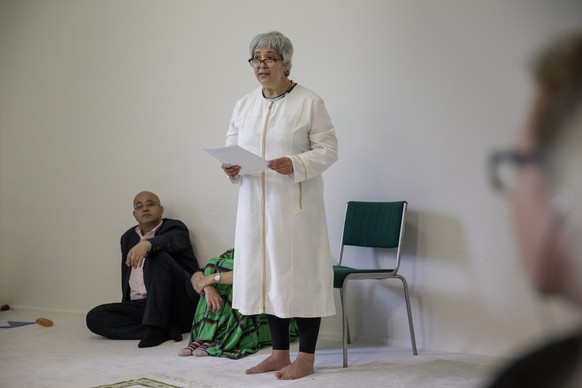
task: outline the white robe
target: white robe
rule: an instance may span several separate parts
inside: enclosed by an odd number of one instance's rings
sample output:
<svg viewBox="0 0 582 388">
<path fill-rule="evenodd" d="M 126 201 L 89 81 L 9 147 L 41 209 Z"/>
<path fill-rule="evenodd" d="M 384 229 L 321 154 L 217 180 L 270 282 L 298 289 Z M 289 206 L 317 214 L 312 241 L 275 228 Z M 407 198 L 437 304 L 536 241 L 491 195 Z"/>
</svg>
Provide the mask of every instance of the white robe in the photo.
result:
<svg viewBox="0 0 582 388">
<path fill-rule="evenodd" d="M 265 313 L 283 318 L 300 317 L 322 317 L 336 314 L 333 296 L 333 263 L 331 258 L 323 196 L 322 172 L 337 160 L 337 141 L 334 128 L 322 99 L 307 88 L 298 85 L 282 99 L 272 102 L 264 98 L 260 87 L 240 99 L 235 106 L 226 140 L 226 145 L 238 145 L 269 160 L 287 156 L 293 161 L 293 175 L 283 175 L 270 170 L 245 175 L 231 181 L 240 184 L 236 227 L 233 292 L 233 307 L 245 315 Z"/>
</svg>

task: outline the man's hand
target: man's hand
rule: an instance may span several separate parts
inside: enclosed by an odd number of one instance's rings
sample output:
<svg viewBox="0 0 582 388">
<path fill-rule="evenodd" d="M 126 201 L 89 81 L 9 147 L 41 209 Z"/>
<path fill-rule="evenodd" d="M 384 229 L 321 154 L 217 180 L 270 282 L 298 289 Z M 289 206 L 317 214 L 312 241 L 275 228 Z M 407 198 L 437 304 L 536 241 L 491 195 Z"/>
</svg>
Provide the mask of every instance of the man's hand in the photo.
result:
<svg viewBox="0 0 582 388">
<path fill-rule="evenodd" d="M 143 240 L 137 244 L 132 248 L 129 251 L 126 258 L 126 265 L 134 268 L 138 268 L 142 266 L 144 259 L 147 254 L 151 249 L 152 245 L 148 240 Z"/>
</svg>

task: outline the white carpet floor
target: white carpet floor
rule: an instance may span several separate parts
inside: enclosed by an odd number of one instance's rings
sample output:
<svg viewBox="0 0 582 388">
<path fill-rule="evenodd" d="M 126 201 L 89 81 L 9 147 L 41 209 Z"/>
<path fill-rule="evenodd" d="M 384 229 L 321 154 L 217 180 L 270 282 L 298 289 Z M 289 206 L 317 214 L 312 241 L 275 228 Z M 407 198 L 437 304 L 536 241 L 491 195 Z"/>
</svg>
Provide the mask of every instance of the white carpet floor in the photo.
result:
<svg viewBox="0 0 582 388">
<path fill-rule="evenodd" d="M 271 352 L 268 347 L 254 355 L 238 360 L 209 357 L 178 357 L 178 350 L 187 345 L 186 335 L 182 342 L 169 341 L 155 348 L 139 349 L 136 341 L 112 341 L 93 335 L 85 326 L 84 315 L 68 313 L 13 309 L 0 312 L 0 321 L 34 321 L 39 317 L 46 317 L 54 321 L 54 327 L 47 328 L 36 324 L 18 327 L 0 329 L 0 387 L 94 387 L 132 381 L 117 387 L 156 387 L 137 380 L 145 378 L 179 387 L 271 387 L 275 386 L 320 387 L 398 387 L 463 388 L 482 387 L 504 361 L 500 358 L 471 355 L 419 351 L 419 356 L 413 356 L 410 348 L 396 348 L 383 345 L 373 345 L 356 342 L 349 346 L 349 368 L 342 368 L 342 342 L 320 338 L 316 355 L 316 373 L 305 378 L 293 381 L 279 381 L 270 373 L 255 375 L 245 375 L 244 370 L 257 364 Z"/>
</svg>

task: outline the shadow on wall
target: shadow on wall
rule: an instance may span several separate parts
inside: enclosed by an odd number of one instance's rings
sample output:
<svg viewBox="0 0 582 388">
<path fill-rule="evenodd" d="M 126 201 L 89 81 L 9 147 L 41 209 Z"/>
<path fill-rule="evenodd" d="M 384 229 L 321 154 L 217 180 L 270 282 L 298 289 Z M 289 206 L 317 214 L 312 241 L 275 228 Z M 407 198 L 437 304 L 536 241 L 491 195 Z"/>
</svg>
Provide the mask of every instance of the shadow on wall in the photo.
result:
<svg viewBox="0 0 582 388">
<path fill-rule="evenodd" d="M 459 219 L 448 215 L 414 209 L 411 205 L 407 215 L 406 233 L 404 237 L 402 259 L 401 274 L 408 279 L 417 344 L 420 349 L 430 348 L 429 342 L 434 336 L 431 330 L 434 324 L 435 320 L 440 318 L 432 313 L 433 306 L 438 305 L 439 311 L 449 310 L 468 312 L 458 301 L 452 302 L 448 290 L 455 287 L 456 277 L 462 277 L 464 283 L 470 273 L 468 260 L 469 254 L 465 234 Z M 466 294 L 462 294 L 472 300 L 468 303 L 474 303 L 474 299 Z M 448 322 L 449 314 L 442 316 Z M 453 297 L 458 300 L 458 294 Z M 392 337 L 389 332 L 388 337 Z"/>
<path fill-rule="evenodd" d="M 457 349 L 462 342 L 469 352 L 496 354 L 503 345 L 498 343 L 500 330 L 507 330 L 512 323 L 504 319 L 503 314 L 480 303 L 479 274 L 472 268 L 474 264 L 467 246 L 466 235 L 462 225 L 456 217 L 416 210 L 411 206 L 408 211 L 399 273 L 408 280 L 417 345 L 419 349 Z M 348 308 L 352 333 L 355 338 L 384 339 L 410 347 L 410 338 L 404 298 L 401 281 L 395 279 L 387 281 L 353 281 L 348 291 L 350 302 Z M 378 249 L 360 253 L 359 258 L 373 268 L 387 267 L 390 253 Z M 475 328 L 465 332 L 462 338 L 458 338 L 459 326 Z M 350 259 L 351 252 L 345 252 L 346 265 L 355 264 Z M 434 327 L 442 328 L 436 333 Z"/>
<path fill-rule="evenodd" d="M 515 323 L 507 320 L 501 312 L 484 303 L 483 291 L 479 285 L 483 282 L 475 261 L 480 259 L 475 257 L 469 250 L 465 228 L 458 218 L 448 215 L 422 211 L 409 207 L 404 240 L 400 273 L 408 280 L 417 345 L 421 349 L 449 349 L 458 351 L 460 345 L 466 348 L 462 350 L 471 353 L 498 354 L 506 344 L 500 343 L 499 333 L 510 330 Z M 383 294 L 387 295 L 385 301 L 388 325 L 388 337 L 404 344 L 407 339 L 405 308 L 401 287 L 395 283 L 384 282 L 381 286 Z M 398 321 L 398 333 L 390 333 Z M 458 337 L 458 332 L 463 332 L 463 338 Z M 434 327 L 440 327 L 439 332 L 435 332 Z M 465 329 L 460 331 L 460 324 Z"/>
</svg>

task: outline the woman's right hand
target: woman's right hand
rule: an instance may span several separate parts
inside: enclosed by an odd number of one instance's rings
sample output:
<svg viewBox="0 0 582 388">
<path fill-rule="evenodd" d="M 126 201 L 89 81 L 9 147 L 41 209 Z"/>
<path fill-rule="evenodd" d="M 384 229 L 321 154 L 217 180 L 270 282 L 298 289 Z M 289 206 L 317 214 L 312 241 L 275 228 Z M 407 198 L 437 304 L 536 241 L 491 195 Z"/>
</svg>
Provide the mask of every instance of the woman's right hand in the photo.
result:
<svg viewBox="0 0 582 388">
<path fill-rule="evenodd" d="M 204 288 L 208 285 L 206 281 L 206 275 L 205 277 L 202 271 L 197 271 L 192 275 L 191 279 L 191 283 L 195 291 L 199 294 L 204 294 Z"/>
<path fill-rule="evenodd" d="M 241 167 L 238 165 L 222 164 L 221 166 L 225 173 L 231 178 L 236 178 L 238 175 L 240 171 Z"/>
</svg>

